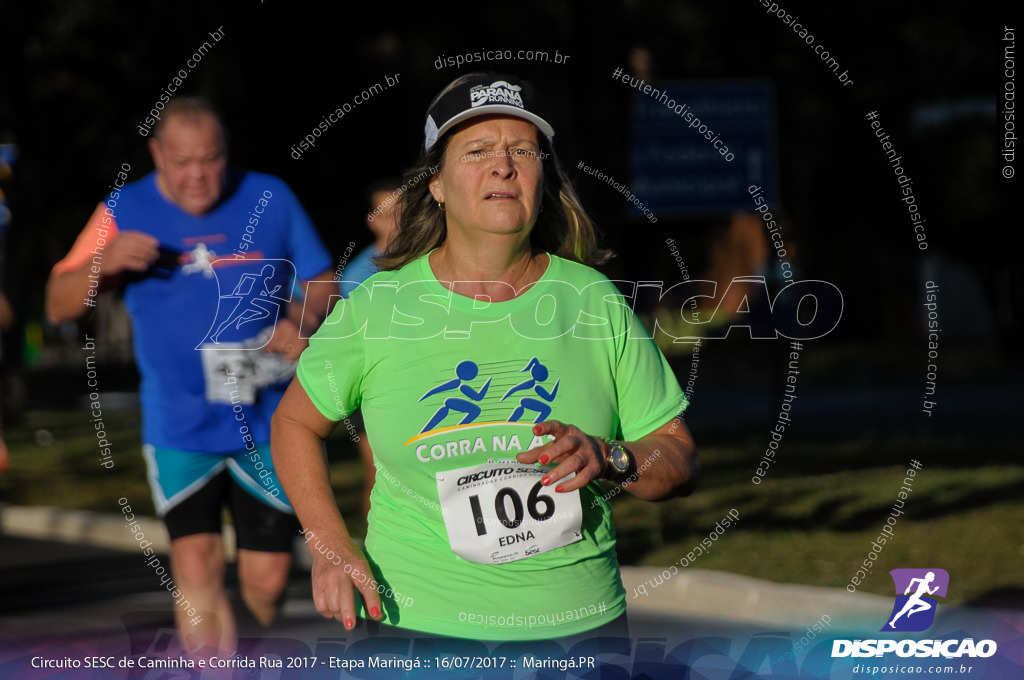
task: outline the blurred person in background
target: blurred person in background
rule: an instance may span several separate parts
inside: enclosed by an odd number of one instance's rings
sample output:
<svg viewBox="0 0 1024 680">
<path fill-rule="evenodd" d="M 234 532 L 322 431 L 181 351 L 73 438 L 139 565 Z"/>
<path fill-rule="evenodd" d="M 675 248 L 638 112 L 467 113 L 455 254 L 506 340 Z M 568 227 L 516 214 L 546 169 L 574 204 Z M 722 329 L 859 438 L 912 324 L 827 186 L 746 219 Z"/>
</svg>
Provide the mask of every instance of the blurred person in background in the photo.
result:
<svg viewBox="0 0 1024 680">
<path fill-rule="evenodd" d="M 272 448 L 278 473 L 310 538 L 331 549 L 325 556 L 311 549 L 313 596 L 317 610 L 351 630 L 363 616 L 371 633 L 419 631 L 447 637 L 523 641 L 589 635 L 628 636 L 625 592 L 620 576 L 610 509 L 598 480 L 607 479 L 650 501 L 690 493 L 700 470 L 694 443 L 681 414 L 687 402 L 668 364 L 613 284 L 591 267 L 610 255 L 597 247 L 596 233 L 552 150 L 553 127 L 537 112 L 538 100 L 528 82 L 506 75 L 472 72 L 450 83 L 429 105 L 423 153 L 408 179 L 432 167 L 429 178 L 403 193 L 399 234 L 378 263 L 382 269 L 340 302 L 313 338 L 273 419 Z M 322 441 L 348 413 L 361 406 L 377 469 L 364 554 L 349 537 L 328 481 Z M 539 328 L 539 305 L 550 322 Z"/>
<path fill-rule="evenodd" d="M 154 503 L 170 534 L 173 584 L 199 614 L 198 621 L 179 606 L 172 607 L 182 644 L 188 651 L 235 649 L 238 627 L 224 585 L 225 559 L 221 530 L 222 505 L 228 504 L 235 522 L 241 600 L 255 621 L 266 627 L 275 617 L 283 598 L 297 526 L 293 509 L 277 484 L 268 447 L 270 418 L 306 342 L 299 337 L 302 312 L 278 292 L 292 290 L 295 276 L 304 281 L 330 278 L 331 258 L 295 195 L 279 177 L 228 168 L 225 130 L 217 109 L 205 98 L 178 96 L 171 100 L 148 143 L 156 170 L 126 185 L 127 171 L 118 175 L 114 190 L 100 203 L 68 254 L 53 267 L 46 288 L 46 313 L 54 324 L 79 318 L 89 311 L 99 290 L 124 284 L 141 382 L 143 447 Z M 311 286 L 307 308 L 327 311 L 328 288 Z"/>
<path fill-rule="evenodd" d="M 390 242 L 398 232 L 398 222 L 399 216 L 396 209 L 401 195 L 401 181 L 396 178 L 386 178 L 378 181 L 371 185 L 367 193 L 370 209 L 366 215 L 365 224 L 374 236 L 374 242 L 359 253 L 344 269 L 340 285 L 342 297 L 347 297 L 356 286 L 378 271 L 374 259 L 382 255 Z"/>
<path fill-rule="evenodd" d="M 14 320 L 14 316 L 12 308 L 8 300 L 0 289 L 0 332 L 6 332 L 12 327 Z M 9 455 L 6 443 L 3 438 L 3 422 L 2 405 L 0 405 L 0 473 L 6 471 L 9 465 Z M 3 360 L 2 347 L 0 347 L 0 364 Z M 2 402 L 2 394 L 0 394 L 0 402 Z"/>
<path fill-rule="evenodd" d="M 0 182 L 9 179 L 13 173 L 12 167 L 18 155 L 17 145 L 3 142 L 0 146 Z M 5 233 L 12 220 L 11 212 L 8 206 L 5 192 L 0 186 L 0 264 L 6 256 Z M 5 333 L 13 326 L 14 320 L 13 310 L 6 296 L 0 290 L 0 331 Z M 6 444 L 3 438 L 2 405 L 0 405 L 0 472 L 4 472 L 9 467 L 9 455 Z M 5 360 L 2 343 L 0 343 L 0 368 Z M 0 394 L 0 403 L 2 403 L 2 394 Z"/>
<path fill-rule="evenodd" d="M 340 287 L 342 296 L 347 298 L 356 286 L 378 271 L 373 259 L 381 256 L 398 231 L 398 221 L 397 206 L 401 191 L 402 181 L 396 178 L 386 178 L 378 181 L 371 185 L 367 193 L 369 208 L 365 222 L 367 227 L 373 234 L 375 238 L 374 242 L 358 254 L 347 266 L 343 272 Z M 359 427 L 357 447 L 365 470 L 362 505 L 364 517 L 368 516 L 370 505 L 370 494 L 375 481 L 375 469 L 372 452 L 364 428 Z"/>
<path fill-rule="evenodd" d="M 747 277 L 765 276 L 768 272 L 769 245 L 761 218 L 754 213 L 737 212 L 713 233 L 709 247 L 708 267 L 700 278 L 717 283 L 714 298 L 700 298 L 699 305 L 702 313 L 713 316 L 709 326 L 713 328 L 731 323 L 740 311 L 745 309 L 745 299 L 752 300 L 759 298 L 753 293 L 764 285 L 755 281 L 743 281 Z"/>
</svg>

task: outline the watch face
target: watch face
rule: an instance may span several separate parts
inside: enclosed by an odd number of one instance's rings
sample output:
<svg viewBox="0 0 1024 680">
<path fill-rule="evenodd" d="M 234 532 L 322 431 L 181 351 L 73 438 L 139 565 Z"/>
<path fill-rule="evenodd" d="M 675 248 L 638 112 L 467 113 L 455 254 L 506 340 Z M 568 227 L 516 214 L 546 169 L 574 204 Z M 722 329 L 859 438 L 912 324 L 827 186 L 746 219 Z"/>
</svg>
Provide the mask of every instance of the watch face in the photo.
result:
<svg viewBox="0 0 1024 680">
<path fill-rule="evenodd" d="M 610 462 L 614 468 L 620 472 L 625 472 L 629 467 L 629 457 L 625 450 L 620 445 L 616 445 L 611 448 L 609 455 Z"/>
</svg>

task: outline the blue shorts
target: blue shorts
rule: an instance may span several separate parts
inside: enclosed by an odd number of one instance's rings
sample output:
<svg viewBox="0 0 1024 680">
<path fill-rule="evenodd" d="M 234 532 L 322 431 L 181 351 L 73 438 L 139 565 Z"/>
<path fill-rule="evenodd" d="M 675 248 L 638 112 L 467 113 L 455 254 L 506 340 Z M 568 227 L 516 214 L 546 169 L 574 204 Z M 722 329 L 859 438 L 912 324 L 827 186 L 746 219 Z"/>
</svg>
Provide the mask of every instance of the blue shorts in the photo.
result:
<svg viewBox="0 0 1024 680">
<path fill-rule="evenodd" d="M 269 444 L 256 445 L 253 451 L 242 450 L 221 454 L 214 454 L 143 445 L 143 454 L 147 464 L 149 480 L 157 512 L 165 522 L 172 539 L 199 533 L 220 533 L 223 505 L 228 504 L 234 519 L 239 548 L 276 552 L 289 550 L 294 537 L 298 532 L 294 512 L 274 472 Z"/>
</svg>

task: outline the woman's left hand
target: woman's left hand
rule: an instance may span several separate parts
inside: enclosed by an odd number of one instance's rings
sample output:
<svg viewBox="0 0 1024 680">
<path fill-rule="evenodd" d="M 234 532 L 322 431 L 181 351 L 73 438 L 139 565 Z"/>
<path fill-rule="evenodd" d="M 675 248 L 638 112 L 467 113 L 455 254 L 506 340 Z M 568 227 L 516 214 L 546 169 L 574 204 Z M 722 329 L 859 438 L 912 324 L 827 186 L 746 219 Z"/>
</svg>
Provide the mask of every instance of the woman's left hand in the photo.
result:
<svg viewBox="0 0 1024 680">
<path fill-rule="evenodd" d="M 556 420 L 550 420 L 535 424 L 532 431 L 535 436 L 553 435 L 555 440 L 515 456 L 520 463 L 529 464 L 539 462 L 543 465 L 550 463 L 558 463 L 541 482 L 546 486 L 557 484 L 555 491 L 559 493 L 572 491 L 583 487 L 603 475 L 606 466 L 607 444 L 602 439 L 587 434 L 574 425 L 566 424 Z M 575 477 L 559 484 L 560 480 L 575 472 Z"/>
</svg>

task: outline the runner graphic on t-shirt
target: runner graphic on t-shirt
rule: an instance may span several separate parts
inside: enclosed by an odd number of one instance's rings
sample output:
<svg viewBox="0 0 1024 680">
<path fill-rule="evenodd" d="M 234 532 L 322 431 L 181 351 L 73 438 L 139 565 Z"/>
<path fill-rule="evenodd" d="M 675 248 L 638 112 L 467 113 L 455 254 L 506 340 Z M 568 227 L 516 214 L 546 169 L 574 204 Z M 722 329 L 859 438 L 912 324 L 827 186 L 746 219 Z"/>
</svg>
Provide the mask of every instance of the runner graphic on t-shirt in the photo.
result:
<svg viewBox="0 0 1024 680">
<path fill-rule="evenodd" d="M 532 377 L 509 389 L 501 399 L 503 401 L 517 391 L 533 389 L 535 393 L 544 399 L 544 401 L 531 397 L 524 397 L 520 399 L 519 404 L 509 418 L 509 422 L 518 422 L 527 410 L 535 411 L 537 415 L 533 423 L 539 423 L 546 419 L 551 412 L 552 408 L 547 402 L 552 402 L 556 396 L 560 380 L 556 382 L 550 394 L 539 384 L 545 381 L 549 376 L 548 369 L 534 356 L 521 372 L 530 371 Z"/>
<path fill-rule="evenodd" d="M 260 274 L 245 274 L 241 276 L 237 285 L 230 295 L 224 298 L 237 298 L 236 304 L 226 321 L 222 323 L 210 338 L 213 343 L 219 343 L 218 339 L 221 333 L 233 324 L 237 330 L 245 323 L 270 317 L 272 313 L 276 313 L 279 307 L 279 303 L 271 298 L 283 287 L 279 284 L 272 289 L 268 287 L 275 273 L 275 268 L 267 263 L 262 269 Z M 242 289 L 245 282 L 249 283 L 248 289 L 243 293 Z M 262 291 L 257 285 L 257 281 L 262 282 Z"/>
<path fill-rule="evenodd" d="M 217 253 L 208 249 L 205 243 L 199 242 L 191 252 L 191 261 L 182 267 L 182 272 L 187 275 L 201 270 L 206 278 L 211 278 L 214 274 L 211 263 Z"/>
<path fill-rule="evenodd" d="M 425 427 L 421 430 L 421 434 L 431 430 L 445 419 L 452 409 L 466 414 L 459 424 L 466 424 L 471 422 L 481 414 L 481 408 L 472 401 L 483 401 L 491 382 L 490 377 L 478 392 L 465 383 L 477 377 L 479 369 L 476 363 L 468 360 L 463 360 L 455 368 L 456 377 L 428 391 L 417 401 L 421 401 L 433 395 L 458 388 L 461 393 L 469 397 L 470 401 L 456 397 L 450 397 L 445 400 L 443 406 L 437 410 Z"/>
</svg>

